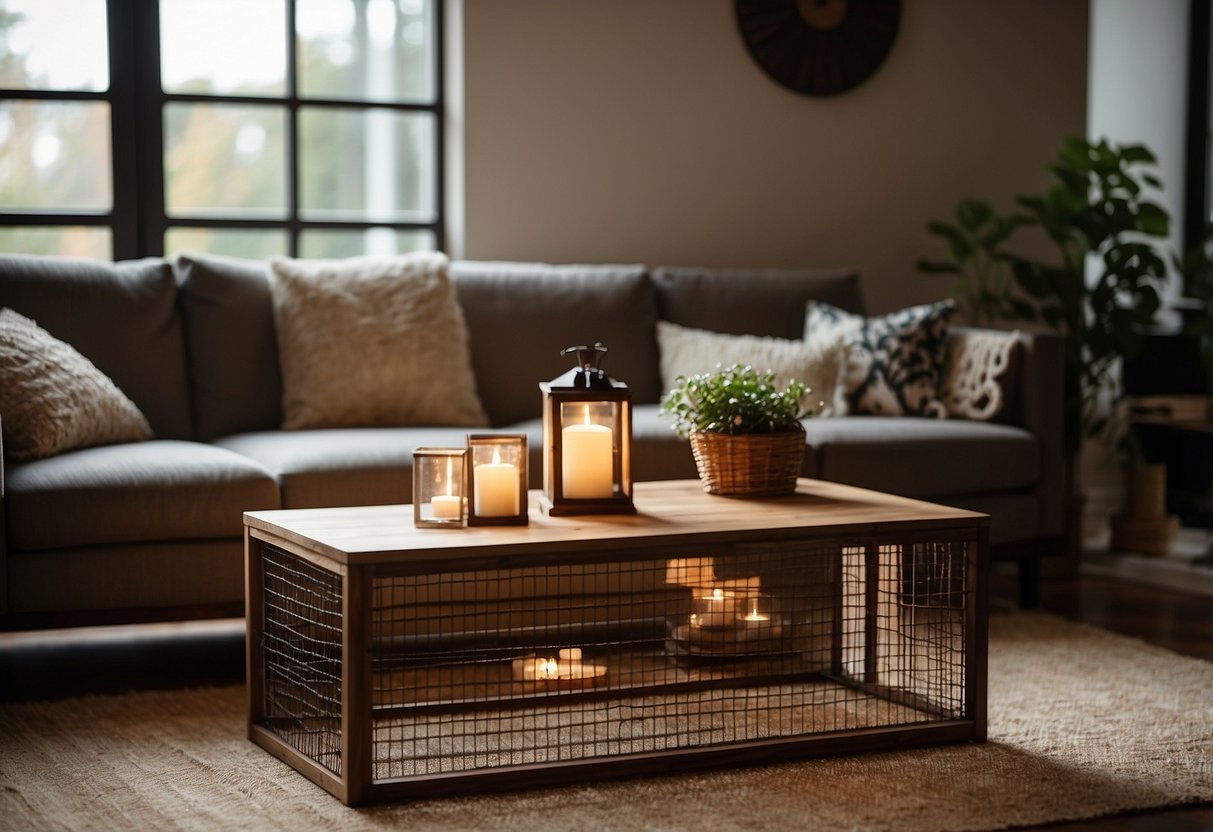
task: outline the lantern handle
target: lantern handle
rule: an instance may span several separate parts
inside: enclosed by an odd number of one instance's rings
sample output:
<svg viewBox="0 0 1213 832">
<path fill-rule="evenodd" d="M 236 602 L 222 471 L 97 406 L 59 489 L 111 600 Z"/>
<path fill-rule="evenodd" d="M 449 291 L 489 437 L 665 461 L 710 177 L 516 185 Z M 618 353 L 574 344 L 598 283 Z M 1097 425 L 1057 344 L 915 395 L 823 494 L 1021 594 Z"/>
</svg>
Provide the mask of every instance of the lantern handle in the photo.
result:
<svg viewBox="0 0 1213 832">
<path fill-rule="evenodd" d="M 592 346 L 582 345 L 566 347 L 559 352 L 562 357 L 572 354 L 576 354 L 577 362 L 577 372 L 572 386 L 592 388 L 610 386 L 610 382 L 604 371 L 598 367 L 603 356 L 608 352 L 608 348 L 600 342 L 595 342 Z"/>
</svg>

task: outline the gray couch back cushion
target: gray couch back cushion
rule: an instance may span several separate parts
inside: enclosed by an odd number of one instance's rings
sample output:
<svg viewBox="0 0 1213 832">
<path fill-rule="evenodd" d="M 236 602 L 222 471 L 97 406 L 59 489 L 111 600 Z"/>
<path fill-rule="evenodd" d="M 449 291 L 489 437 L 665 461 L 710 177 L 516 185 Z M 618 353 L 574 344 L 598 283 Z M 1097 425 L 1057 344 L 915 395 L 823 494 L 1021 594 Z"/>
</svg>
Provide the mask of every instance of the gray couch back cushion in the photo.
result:
<svg viewBox="0 0 1213 832">
<path fill-rule="evenodd" d="M 148 420 L 158 439 L 193 439 L 182 325 L 176 305 L 176 288 L 171 265 L 158 258 L 112 263 L 56 257 L 0 255 L 0 307 L 8 307 L 31 319 L 55 337 L 71 345 L 111 379 L 136 404 Z"/>
<path fill-rule="evenodd" d="M 650 274 L 656 288 L 659 318 L 682 326 L 730 334 L 748 334 L 795 339 L 803 337 L 806 302 L 812 298 L 861 315 L 864 311 L 858 272 L 851 270 L 658 267 Z"/>
<path fill-rule="evenodd" d="M 473 365 L 482 402 L 494 426 L 506 425 L 541 415 L 541 398 L 538 383 L 556 378 L 573 365 L 558 354 L 563 347 L 600 341 L 610 350 L 601 366 L 609 375 L 628 384 L 635 403 L 657 402 L 661 392 L 655 330 L 656 308 L 653 288 L 642 265 L 552 265 L 537 263 L 454 261 L 450 271 L 469 327 Z"/>
<path fill-rule="evenodd" d="M 176 262 L 189 356 L 195 419 L 199 438 L 207 440 L 244 432 L 278 429 L 282 422 L 282 385 L 272 303 L 265 262 L 208 255 L 180 255 Z"/>
</svg>

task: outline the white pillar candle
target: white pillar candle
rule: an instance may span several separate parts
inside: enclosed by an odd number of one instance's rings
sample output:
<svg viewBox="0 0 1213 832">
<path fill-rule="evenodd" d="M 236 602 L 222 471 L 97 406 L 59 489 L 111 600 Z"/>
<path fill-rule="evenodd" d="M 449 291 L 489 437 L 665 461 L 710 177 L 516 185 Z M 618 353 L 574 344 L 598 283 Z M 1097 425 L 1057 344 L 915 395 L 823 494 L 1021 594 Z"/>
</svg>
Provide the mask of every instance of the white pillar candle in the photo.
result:
<svg viewBox="0 0 1213 832">
<path fill-rule="evenodd" d="M 562 472 L 563 496 L 572 499 L 585 499 L 608 498 L 613 497 L 613 430 L 609 427 L 589 423 L 587 406 L 585 424 L 574 424 L 562 429 Z"/>
<path fill-rule="evenodd" d="M 494 449 L 493 462 L 475 466 L 474 493 L 474 512 L 479 517 L 501 517 L 517 515 L 520 511 L 519 498 L 519 472 L 517 466 L 511 463 L 501 463 L 499 450 Z"/>
</svg>

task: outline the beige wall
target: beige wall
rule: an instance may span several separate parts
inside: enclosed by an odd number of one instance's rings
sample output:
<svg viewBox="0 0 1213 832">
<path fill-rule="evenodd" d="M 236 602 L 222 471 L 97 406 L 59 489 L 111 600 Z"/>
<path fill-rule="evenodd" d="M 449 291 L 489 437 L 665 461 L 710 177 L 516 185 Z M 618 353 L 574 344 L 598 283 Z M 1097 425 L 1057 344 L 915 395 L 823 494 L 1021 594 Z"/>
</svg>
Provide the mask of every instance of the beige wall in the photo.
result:
<svg viewBox="0 0 1213 832">
<path fill-rule="evenodd" d="M 982 195 L 1009 207 L 1012 194 L 1037 188 L 1045 181 L 1044 166 L 1066 135 L 1082 135 L 1086 125 L 1088 0 L 904 0 L 900 33 L 884 66 L 862 86 L 834 98 L 811 98 L 784 89 L 761 72 L 740 41 L 731 0 L 462 0 L 464 169 L 459 255 L 471 258 L 698 265 L 853 266 L 862 271 L 871 312 L 942 297 L 949 282 L 915 274 L 914 259 L 938 251 L 924 224 L 966 195 Z"/>
</svg>

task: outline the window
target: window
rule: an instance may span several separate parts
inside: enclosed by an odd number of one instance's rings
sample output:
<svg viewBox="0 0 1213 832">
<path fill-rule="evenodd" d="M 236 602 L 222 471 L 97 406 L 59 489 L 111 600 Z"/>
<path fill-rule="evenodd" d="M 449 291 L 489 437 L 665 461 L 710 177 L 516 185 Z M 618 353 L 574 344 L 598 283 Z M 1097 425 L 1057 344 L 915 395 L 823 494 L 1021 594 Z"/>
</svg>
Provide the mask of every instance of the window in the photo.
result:
<svg viewBox="0 0 1213 832">
<path fill-rule="evenodd" d="M 442 189 L 441 0 L 79 0 L 0 0 L 0 251 L 65 254 L 118 259 L 191 250 L 257 258 L 277 254 L 330 257 L 442 248 L 444 238 Z"/>
<path fill-rule="evenodd" d="M 1213 63 L 1210 59 L 1210 44 L 1213 39 L 1213 20 L 1209 0 L 1190 0 L 1189 39 L 1188 111 L 1186 164 L 1187 168 L 1182 246 L 1186 249 L 1197 245 L 1205 238 L 1207 230 L 1213 223 L 1213 107 L 1210 102 L 1213 88 Z"/>
</svg>

